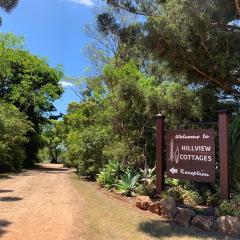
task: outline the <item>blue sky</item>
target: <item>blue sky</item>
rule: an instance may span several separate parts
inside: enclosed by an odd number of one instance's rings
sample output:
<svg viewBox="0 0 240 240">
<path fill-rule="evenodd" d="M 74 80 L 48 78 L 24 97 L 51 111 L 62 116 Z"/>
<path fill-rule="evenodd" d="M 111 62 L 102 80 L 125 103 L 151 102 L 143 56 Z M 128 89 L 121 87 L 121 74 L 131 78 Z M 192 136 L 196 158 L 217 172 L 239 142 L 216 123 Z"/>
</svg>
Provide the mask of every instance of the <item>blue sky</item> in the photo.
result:
<svg viewBox="0 0 240 240">
<path fill-rule="evenodd" d="M 96 0 L 19 0 L 19 4 L 15 10 L 8 14 L 1 12 L 0 15 L 3 19 L 3 24 L 0 30 L 2 32 L 11 32 L 25 37 L 26 43 L 26 48 L 33 54 L 43 57 L 47 57 L 51 66 L 55 66 L 58 64 L 63 64 L 65 74 L 71 76 L 83 76 L 85 70 L 89 65 L 87 58 L 82 53 L 85 45 L 91 40 L 86 35 L 84 32 L 84 25 L 94 21 L 94 9 L 96 6 Z M 74 101 L 78 101 L 78 99 L 70 88 L 65 88 L 65 92 L 60 100 L 56 101 L 55 105 L 59 112 L 65 113 L 68 103 Z"/>
</svg>

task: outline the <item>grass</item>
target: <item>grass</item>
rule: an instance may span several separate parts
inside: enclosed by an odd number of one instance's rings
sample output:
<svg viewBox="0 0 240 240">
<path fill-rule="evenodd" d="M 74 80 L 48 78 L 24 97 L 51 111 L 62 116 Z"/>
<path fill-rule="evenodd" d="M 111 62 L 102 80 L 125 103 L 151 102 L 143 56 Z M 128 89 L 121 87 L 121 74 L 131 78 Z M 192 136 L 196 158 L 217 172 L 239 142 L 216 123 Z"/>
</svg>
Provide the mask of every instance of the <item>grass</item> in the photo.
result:
<svg viewBox="0 0 240 240">
<path fill-rule="evenodd" d="M 175 239 L 193 240 L 198 239 L 224 239 L 217 235 L 206 233 L 190 228 L 183 228 L 166 221 L 159 216 L 146 212 L 144 212 L 130 205 L 112 197 L 107 196 L 97 190 L 96 186 L 90 183 L 81 180 L 74 176 L 73 180 L 76 187 L 83 198 L 85 203 L 85 209 L 84 216 L 88 225 L 85 238 L 88 240 L 141 240 L 162 239 L 166 239 L 170 240 Z"/>
<path fill-rule="evenodd" d="M 6 179 L 10 178 L 10 174 L 8 173 L 0 173 L 0 179 Z"/>
</svg>

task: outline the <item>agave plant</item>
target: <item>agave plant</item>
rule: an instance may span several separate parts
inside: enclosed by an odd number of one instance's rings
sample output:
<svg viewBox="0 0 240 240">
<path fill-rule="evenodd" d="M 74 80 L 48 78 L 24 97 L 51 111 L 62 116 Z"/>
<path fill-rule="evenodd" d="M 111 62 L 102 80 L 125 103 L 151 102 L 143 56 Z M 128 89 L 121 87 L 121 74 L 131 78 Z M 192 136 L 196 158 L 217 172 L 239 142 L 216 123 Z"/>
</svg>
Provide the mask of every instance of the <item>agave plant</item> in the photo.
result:
<svg viewBox="0 0 240 240">
<path fill-rule="evenodd" d="M 143 182 L 146 182 L 150 184 L 154 182 L 156 179 L 155 170 L 156 168 L 155 167 L 153 168 L 140 169 L 142 179 L 141 177 L 141 181 Z"/>
<path fill-rule="evenodd" d="M 141 175 L 141 179 L 139 180 L 140 184 L 137 190 L 138 194 L 143 195 L 147 195 L 151 196 L 154 195 L 155 191 L 155 183 L 156 179 L 155 168 L 148 168 L 144 169 L 140 169 Z"/>
<path fill-rule="evenodd" d="M 120 173 L 121 175 L 122 168 L 121 164 L 117 161 L 115 160 L 111 160 L 113 161 L 109 161 L 109 162 L 97 176 L 97 181 L 101 186 L 105 186 L 106 188 L 111 189 L 118 180 L 120 177 Z"/>
<path fill-rule="evenodd" d="M 137 188 L 139 184 L 138 185 L 138 181 L 140 177 L 140 175 L 135 173 L 133 170 L 129 170 L 129 168 L 124 175 L 123 175 L 119 181 L 115 186 L 116 186 L 118 192 L 123 194 L 127 196 L 134 196 Z"/>
</svg>

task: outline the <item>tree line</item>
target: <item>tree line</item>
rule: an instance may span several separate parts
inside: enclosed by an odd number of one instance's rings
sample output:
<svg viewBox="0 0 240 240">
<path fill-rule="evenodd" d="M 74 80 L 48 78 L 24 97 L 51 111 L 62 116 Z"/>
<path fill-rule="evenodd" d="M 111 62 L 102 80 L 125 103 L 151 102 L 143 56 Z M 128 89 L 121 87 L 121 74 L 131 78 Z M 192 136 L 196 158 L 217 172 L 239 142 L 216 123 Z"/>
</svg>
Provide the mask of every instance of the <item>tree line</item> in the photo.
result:
<svg viewBox="0 0 240 240">
<path fill-rule="evenodd" d="M 240 27 L 236 24 L 239 17 L 237 1 L 192 1 L 188 0 L 142 1 L 109 1 L 106 9 L 96 15 L 96 22 L 86 27 L 86 31 L 94 41 L 86 46 L 86 53 L 92 63 L 90 76 L 75 82 L 81 101 L 70 104 L 67 112 L 62 121 L 57 122 L 59 134 L 58 140 L 65 146 L 59 149 L 64 153 L 61 157 L 67 165 L 76 167 L 79 173 L 94 180 L 105 164 L 111 160 L 120 162 L 122 167 L 136 169 L 155 166 L 155 121 L 154 116 L 159 113 L 166 115 L 167 128 L 188 127 L 194 122 L 216 122 L 218 109 L 227 109 L 232 113 L 234 121 L 232 132 L 231 152 L 236 154 L 231 158 L 232 182 L 235 187 L 240 183 L 235 170 L 240 168 L 239 149 L 239 124 L 237 120 L 239 115 L 240 77 Z"/>
<path fill-rule="evenodd" d="M 24 166 L 33 166 L 38 159 L 37 154 L 42 144 L 41 135 L 42 130 L 51 117 L 51 114 L 55 109 L 52 102 L 60 97 L 63 91 L 59 84 L 59 82 L 63 75 L 61 68 L 51 68 L 45 60 L 33 55 L 23 47 L 23 39 L 9 33 L 6 34 L 0 33 L 0 122 L 0 172 L 7 171 L 19 170 Z"/>
</svg>

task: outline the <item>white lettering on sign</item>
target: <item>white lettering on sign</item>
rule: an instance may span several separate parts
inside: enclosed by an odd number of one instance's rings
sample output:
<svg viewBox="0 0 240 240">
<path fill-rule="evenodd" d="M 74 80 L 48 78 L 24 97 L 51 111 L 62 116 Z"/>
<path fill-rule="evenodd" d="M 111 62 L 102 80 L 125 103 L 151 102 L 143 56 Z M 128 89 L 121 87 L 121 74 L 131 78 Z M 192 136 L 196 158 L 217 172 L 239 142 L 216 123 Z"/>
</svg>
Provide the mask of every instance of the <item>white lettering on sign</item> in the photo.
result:
<svg viewBox="0 0 240 240">
<path fill-rule="evenodd" d="M 211 150 L 211 146 L 182 146 L 182 151 L 186 151 L 199 152 L 199 151 L 202 152 L 210 152 Z"/>
<path fill-rule="evenodd" d="M 174 141 L 174 139 L 171 139 L 170 146 L 170 150 L 169 161 L 173 163 L 179 164 L 180 162 L 185 160 L 192 161 L 212 162 L 213 160 L 212 155 L 207 155 L 207 153 L 211 153 L 212 149 L 212 146 L 191 146 L 185 145 L 179 146 L 175 146 Z M 185 154 L 185 152 L 191 152 L 194 154 Z M 205 153 L 206 153 L 206 155 L 202 155 Z M 200 152 L 199 153 L 199 154 L 196 153 Z"/>
<path fill-rule="evenodd" d="M 202 171 L 187 171 L 183 169 L 180 169 L 180 174 L 185 175 L 198 176 L 207 177 L 211 176 L 209 174 Z"/>
<path fill-rule="evenodd" d="M 211 137 L 209 135 L 205 134 L 203 134 L 203 139 L 209 139 Z"/>
<path fill-rule="evenodd" d="M 211 162 L 212 160 L 212 156 L 200 155 L 192 155 L 184 154 L 180 154 L 180 160 L 185 160 L 200 161 Z"/>
<path fill-rule="evenodd" d="M 183 135 L 179 134 L 177 135 L 175 135 L 175 139 L 200 139 L 200 135 L 191 135 L 181 134 Z"/>
<path fill-rule="evenodd" d="M 167 131 L 166 141 L 167 149 L 167 176 L 180 179 L 185 179 L 197 181 L 210 182 L 215 182 L 215 140 L 214 129 L 182 129 L 180 130 L 171 130 Z"/>
</svg>

